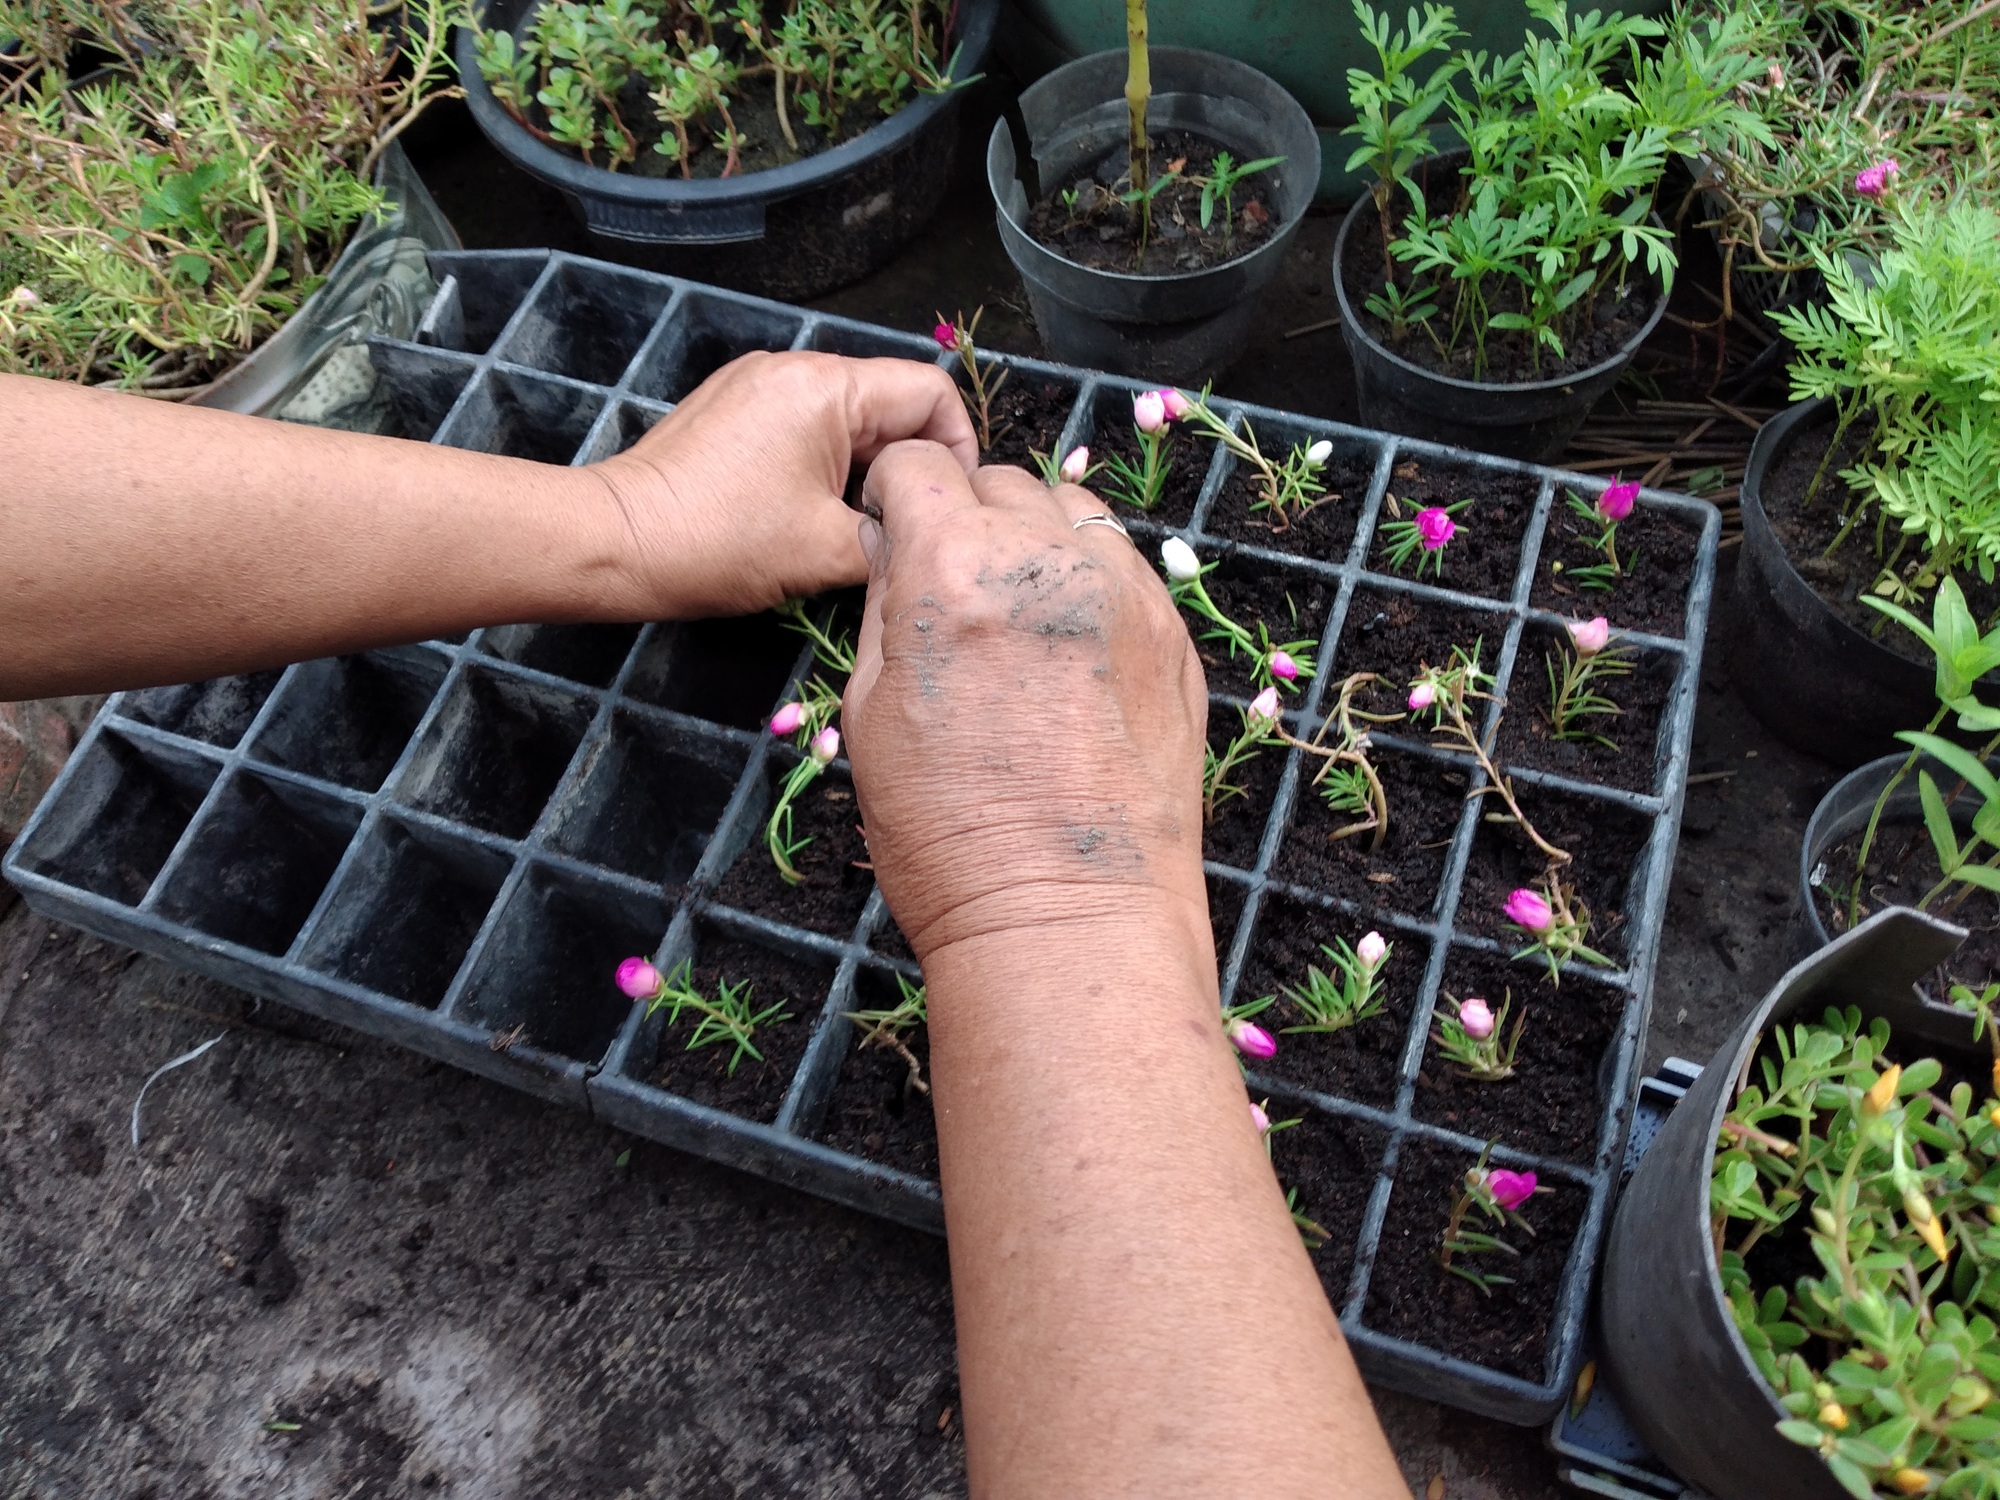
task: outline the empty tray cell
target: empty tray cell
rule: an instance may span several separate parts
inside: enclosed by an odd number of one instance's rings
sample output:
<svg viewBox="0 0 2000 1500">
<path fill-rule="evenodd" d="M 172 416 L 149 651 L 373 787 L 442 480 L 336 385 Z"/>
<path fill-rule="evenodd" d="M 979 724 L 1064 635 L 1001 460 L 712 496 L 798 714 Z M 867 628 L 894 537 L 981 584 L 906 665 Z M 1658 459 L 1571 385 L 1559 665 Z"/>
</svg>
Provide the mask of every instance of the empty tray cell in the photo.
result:
<svg viewBox="0 0 2000 1500">
<path fill-rule="evenodd" d="M 1375 711 L 1396 712 L 1402 705 L 1382 700 L 1404 696 L 1397 689 L 1406 688 L 1425 664 L 1442 667 L 1451 661 L 1453 647 L 1479 648 L 1479 663 L 1483 671 L 1492 672 L 1497 664 L 1509 621 L 1501 612 L 1459 608 L 1431 594 L 1361 586 L 1350 599 L 1336 653 L 1334 671 L 1337 681 L 1357 672 L 1374 672 L 1387 681 L 1368 690 L 1375 700 L 1361 705 Z M 1420 728 L 1406 724 L 1398 732 L 1421 738 Z"/>
<path fill-rule="evenodd" d="M 23 870 L 129 905 L 138 905 L 169 857 L 213 783 L 218 766 L 188 751 L 129 740 L 109 730 L 100 734 L 69 774 L 65 789 L 23 848 L 19 861 Z"/>
<path fill-rule="evenodd" d="M 656 902 L 552 869 L 532 868 L 513 892 L 482 952 L 457 1014 L 502 1034 L 518 1029 L 517 1042 L 587 1062 L 598 1062 L 616 1037 L 634 1004 L 615 986 L 616 967 L 623 958 L 654 951 L 667 918 Z"/>
<path fill-rule="evenodd" d="M 1079 390 L 1078 382 L 1018 366 L 1007 368 L 996 389 L 995 380 L 1003 371 L 997 362 L 982 361 L 989 395 L 988 436 L 981 455 L 984 463 L 1015 465 L 1036 473 L 1036 453 L 1049 454 L 1059 447 Z M 970 387 L 962 369 L 954 368 L 961 390 Z"/>
<path fill-rule="evenodd" d="M 941 351 L 935 340 L 925 335 L 894 333 L 878 327 L 828 319 L 817 324 L 809 336 L 809 348 L 855 358 L 893 357 L 935 363 Z"/>
<path fill-rule="evenodd" d="M 394 766 L 446 675 L 446 662 L 438 653 L 422 648 L 407 648 L 318 660 L 300 665 L 249 752 L 257 759 L 369 793 L 378 789 Z"/>
<path fill-rule="evenodd" d="M 1362 819 L 1345 800 L 1337 809 L 1324 794 L 1329 783 L 1312 782 L 1322 765 L 1316 756 L 1302 758 L 1300 781 L 1271 873 L 1277 878 L 1346 900 L 1367 912 L 1397 912 L 1423 921 L 1435 914 L 1450 847 L 1461 820 L 1470 780 L 1465 767 L 1378 745 L 1369 753 L 1389 810 L 1389 822 L 1378 848 L 1373 827 L 1347 834 Z"/>
<path fill-rule="evenodd" d="M 1246 418 L 1243 426 L 1270 463 L 1281 466 L 1294 452 L 1324 440 L 1332 445 L 1327 459 L 1313 474 L 1320 492 L 1291 507 L 1283 518 L 1267 502 L 1271 486 L 1256 466 L 1239 458 L 1233 464 L 1205 518 L 1204 527 L 1208 532 L 1247 544 L 1333 563 L 1345 562 L 1370 490 L 1380 450 L 1376 444 L 1351 437 L 1336 437 L 1313 424 Z"/>
<path fill-rule="evenodd" d="M 286 952 L 329 882 L 359 823 L 360 809 L 311 790 L 244 772 L 230 781 L 215 800 L 157 903 L 160 914 L 221 939 L 278 956 Z"/>
<path fill-rule="evenodd" d="M 390 408 L 383 434 L 424 442 L 430 441 L 461 394 L 476 367 L 473 363 L 409 345 L 371 338 L 368 347 L 369 357 L 381 382 Z"/>
<path fill-rule="evenodd" d="M 444 997 L 504 881 L 509 866 L 506 858 L 483 846 L 423 827 L 385 818 L 376 824 L 342 877 L 341 885 L 301 959 L 319 971 L 417 1006 L 433 1009 Z"/>
<path fill-rule="evenodd" d="M 576 457 L 605 400 L 600 393 L 497 368 L 478 386 L 443 432 L 442 440 L 454 446 L 565 466 Z"/>
<path fill-rule="evenodd" d="M 1541 486 L 1538 474 L 1485 465 L 1476 466 L 1427 457 L 1402 457 L 1392 469 L 1366 566 L 1378 572 L 1393 572 L 1386 556 L 1391 536 L 1385 529 L 1394 520 L 1412 521 L 1423 508 L 1442 507 L 1452 512 L 1457 529 L 1443 549 L 1440 573 L 1425 569 L 1424 581 L 1464 593 L 1505 600 L 1512 599 L 1522 539 Z M 1423 552 L 1420 546 L 1405 567 L 1404 576 L 1409 576 Z"/>
<path fill-rule="evenodd" d="M 119 713 L 141 723 L 225 748 L 235 747 L 283 674 L 279 669 L 206 680 L 191 684 L 152 688 L 124 694 L 119 703 Z"/>
<path fill-rule="evenodd" d="M 800 330 L 801 318 L 771 306 L 690 291 L 676 306 L 667 326 L 654 341 L 629 384 L 634 394 L 676 403 L 731 360 L 754 350 L 788 350 Z"/>
<path fill-rule="evenodd" d="M 614 410 L 609 420 L 599 424 L 584 458 L 585 462 L 596 463 L 629 449 L 657 424 L 664 413 L 654 408 L 631 402 L 621 402 Z"/>
<path fill-rule="evenodd" d="M 1316 1110 L 1279 1095 L 1265 1105 L 1272 1122 L 1298 1120 L 1268 1137 L 1272 1164 L 1282 1188 L 1296 1194 L 1295 1209 L 1325 1234 L 1308 1238 L 1309 1253 L 1329 1299 L 1338 1310 L 1346 1299 L 1363 1219 L 1378 1179 L 1388 1133 L 1378 1127 Z"/>
<path fill-rule="evenodd" d="M 623 691 L 629 696 L 666 709 L 737 728 L 756 729 L 773 710 L 800 654 L 803 638 L 770 613 L 747 617 L 661 624 L 641 651 Z"/>
<path fill-rule="evenodd" d="M 577 625 L 517 625 L 489 628 L 480 637 L 480 649 L 517 665 L 596 688 L 607 687 L 617 675 L 640 631 L 637 625 L 581 624 Z"/>
<path fill-rule="evenodd" d="M 533 828 L 564 773 L 588 725 L 591 709 L 567 692 L 531 682 L 472 669 L 460 679 L 413 756 L 402 778 L 399 798 L 408 805 L 511 838 L 522 838 Z"/>
<path fill-rule="evenodd" d="M 671 284 L 663 280 L 616 273 L 605 266 L 564 263 L 543 284 L 497 354 L 501 359 L 600 385 L 616 385 L 672 294 Z"/>
<path fill-rule="evenodd" d="M 717 826 L 749 754 L 739 744 L 620 713 L 614 720 L 609 735 L 598 741 L 584 769 L 576 795 L 559 817 L 549 847 L 647 881 L 678 887 L 690 879 Z"/>
<path fill-rule="evenodd" d="M 477 355 L 485 353 L 499 336 L 546 265 L 548 257 L 546 251 L 522 254 L 448 253 L 432 256 L 432 268 L 441 285 L 448 275 L 456 280 L 449 306 L 427 310 L 423 341 Z"/>
</svg>

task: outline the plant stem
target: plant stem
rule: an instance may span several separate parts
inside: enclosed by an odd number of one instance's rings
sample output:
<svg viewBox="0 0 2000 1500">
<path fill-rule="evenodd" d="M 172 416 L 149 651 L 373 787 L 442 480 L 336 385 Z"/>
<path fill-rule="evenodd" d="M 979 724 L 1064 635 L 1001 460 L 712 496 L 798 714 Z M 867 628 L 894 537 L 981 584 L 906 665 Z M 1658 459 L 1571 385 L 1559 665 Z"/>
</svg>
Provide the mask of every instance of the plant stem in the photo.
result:
<svg viewBox="0 0 2000 1500">
<path fill-rule="evenodd" d="M 1854 881 L 1849 900 L 1847 923 L 1850 930 L 1858 923 L 1860 896 L 1865 877 L 1866 864 L 1886 804 L 1896 789 L 1914 766 L 1921 752 L 1913 748 L 1876 800 L 1857 853 Z M 1926 727 L 1925 733 L 1935 733 L 1950 710 L 1942 704 Z"/>
<path fill-rule="evenodd" d="M 1129 122 L 1128 168 L 1131 190 L 1142 191 L 1148 186 L 1150 141 L 1147 134 L 1147 112 L 1150 93 L 1150 75 L 1146 0 L 1126 0 L 1128 71 L 1125 90 Z M 1146 219 L 1150 223 L 1150 200 L 1142 204 Z"/>
</svg>

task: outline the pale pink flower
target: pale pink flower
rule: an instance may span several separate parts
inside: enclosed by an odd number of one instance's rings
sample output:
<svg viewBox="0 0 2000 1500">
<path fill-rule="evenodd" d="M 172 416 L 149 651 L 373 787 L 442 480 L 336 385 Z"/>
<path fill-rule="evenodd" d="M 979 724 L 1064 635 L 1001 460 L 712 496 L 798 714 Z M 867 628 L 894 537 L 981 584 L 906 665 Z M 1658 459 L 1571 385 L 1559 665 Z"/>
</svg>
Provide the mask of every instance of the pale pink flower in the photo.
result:
<svg viewBox="0 0 2000 1500">
<path fill-rule="evenodd" d="M 1473 997 L 1459 1003 L 1457 1019 L 1467 1036 L 1475 1040 L 1483 1040 L 1491 1036 L 1495 1027 L 1495 1016 L 1487 1003 L 1483 998 Z"/>
<path fill-rule="evenodd" d="M 635 1000 L 652 998 L 664 987 L 664 980 L 658 970 L 644 958 L 635 956 L 622 960 L 616 969 L 616 982 L 619 989 L 630 998 Z"/>
<path fill-rule="evenodd" d="M 1596 508 L 1608 520 L 1614 522 L 1622 521 L 1630 515 L 1641 487 L 1638 481 L 1615 482 L 1601 493 Z"/>
<path fill-rule="evenodd" d="M 1252 1121 L 1260 1135 L 1268 1132 L 1271 1124 L 1268 1114 L 1262 1106 L 1255 1101 L 1251 1101 L 1249 1105 Z"/>
<path fill-rule="evenodd" d="M 796 733 L 806 722 L 806 711 L 801 703 L 793 702 L 784 705 L 773 715 L 769 723 L 770 732 L 779 737 L 787 737 Z"/>
<path fill-rule="evenodd" d="M 1533 1171 L 1519 1172 L 1499 1168 L 1488 1171 L 1486 1185 L 1497 1205 L 1505 1211 L 1515 1211 L 1536 1192 L 1537 1178 Z"/>
<path fill-rule="evenodd" d="M 1261 720 L 1266 724 L 1275 724 L 1280 717 L 1281 709 L 1278 691 L 1275 686 L 1267 686 L 1254 697 L 1249 706 L 1249 714 L 1253 721 Z"/>
<path fill-rule="evenodd" d="M 1423 549 L 1427 551 L 1434 551 L 1446 545 L 1456 533 L 1456 523 L 1443 507 L 1428 507 L 1419 511 L 1415 519 Z"/>
<path fill-rule="evenodd" d="M 1511 893 L 1504 904 L 1504 910 L 1509 919 L 1521 927 L 1535 933 L 1547 933 L 1553 925 L 1554 914 L 1549 902 L 1540 893 L 1528 888 L 1518 888 Z"/>
<path fill-rule="evenodd" d="M 1194 403 L 1179 390 L 1171 388 L 1164 388 L 1157 393 L 1161 398 L 1166 415 L 1169 420 L 1178 420 L 1186 416 L 1194 407 Z"/>
<path fill-rule="evenodd" d="M 956 349 L 957 343 L 957 334 L 955 329 L 950 323 L 938 322 L 931 333 L 935 341 L 944 349 L 948 351 Z"/>
<path fill-rule="evenodd" d="M 1362 938 L 1357 946 L 1357 956 L 1365 967 L 1371 971 L 1381 965 L 1387 955 L 1388 945 L 1379 932 L 1371 931 Z"/>
<path fill-rule="evenodd" d="M 1079 446 L 1064 459 L 1059 469 L 1060 477 L 1064 482 L 1072 484 L 1082 484 L 1089 470 L 1090 452 L 1088 446 Z"/>
<path fill-rule="evenodd" d="M 1268 666 L 1271 676 L 1279 681 L 1291 682 L 1296 680 L 1299 675 L 1299 669 L 1294 659 L 1286 651 L 1278 650 L 1271 653 Z"/>
<path fill-rule="evenodd" d="M 1277 1040 L 1265 1029 L 1240 1018 L 1231 1018 L 1226 1023 L 1226 1031 L 1231 1042 L 1245 1055 L 1259 1059 L 1267 1059 L 1276 1054 Z"/>
<path fill-rule="evenodd" d="M 840 753 L 841 737 L 837 728 L 829 725 L 818 732 L 810 741 L 809 752 L 813 760 L 821 766 L 829 765 Z"/>
<path fill-rule="evenodd" d="M 1158 433 L 1166 427 L 1169 421 L 1163 395 L 1159 390 L 1142 392 L 1134 398 L 1133 405 L 1134 422 L 1139 431 L 1149 434 Z"/>
<path fill-rule="evenodd" d="M 1854 187 L 1856 193 L 1869 199 L 1880 199 L 1887 190 L 1889 179 L 1900 172 L 1900 163 L 1894 158 L 1885 158 L 1864 169 L 1855 176 Z"/>
<path fill-rule="evenodd" d="M 1419 712 L 1432 707 L 1436 700 L 1437 694 L 1435 686 L 1428 682 L 1418 682 L 1410 691 L 1407 701 L 1407 708 L 1413 712 Z"/>
<path fill-rule="evenodd" d="M 1605 649 L 1611 636 L 1607 618 L 1599 616 L 1587 621 L 1566 621 L 1566 628 L 1579 656 L 1586 659 L 1594 656 Z"/>
</svg>

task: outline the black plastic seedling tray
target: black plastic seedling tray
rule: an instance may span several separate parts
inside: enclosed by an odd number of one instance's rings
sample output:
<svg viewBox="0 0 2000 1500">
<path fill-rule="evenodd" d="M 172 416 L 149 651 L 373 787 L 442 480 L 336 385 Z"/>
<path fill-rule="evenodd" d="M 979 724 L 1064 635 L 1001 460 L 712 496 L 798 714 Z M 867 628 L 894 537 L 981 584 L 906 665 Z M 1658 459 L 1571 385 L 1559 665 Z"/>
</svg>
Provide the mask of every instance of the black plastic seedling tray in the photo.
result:
<svg viewBox="0 0 2000 1500">
<path fill-rule="evenodd" d="M 839 919 L 810 927 L 729 904 L 762 853 L 761 827 L 790 756 L 760 726 L 812 665 L 804 643 L 768 618 L 732 622 L 563 627 L 523 624 L 110 700 L 2 867 L 37 910 L 243 988 L 591 1113 L 636 1133 L 930 1231 L 943 1227 L 934 1151 L 872 1103 L 846 1011 L 874 1004 L 915 967 L 865 869 L 836 870 Z M 1589 1043 L 1560 1066 L 1588 1081 L 1566 1142 L 1514 1149 L 1489 1100 L 1439 1093 L 1426 1042 L 1436 994 L 1507 960 L 1492 896 L 1511 874 L 1475 799 L 1476 769 L 1403 723 L 1376 736 L 1380 756 L 1449 789 L 1421 890 L 1322 882 L 1291 853 L 1316 807 L 1298 751 L 1267 751 L 1250 826 L 1210 850 L 1224 1001 L 1266 983 L 1266 933 L 1391 937 L 1393 1003 L 1361 1065 L 1301 1079 L 1286 1048 L 1249 1085 L 1305 1124 L 1274 1137 L 1276 1169 L 1335 1235 L 1316 1260 L 1364 1370 L 1375 1380 L 1519 1423 L 1547 1421 L 1570 1392 L 1628 1118 L 1677 835 L 1719 520 L 1707 504 L 1648 492 L 1638 517 L 1680 538 L 1684 588 L 1631 640 L 1658 701 L 1607 784 L 1584 773 L 1516 768 L 1529 807 L 1563 805 L 1588 834 L 1578 882 L 1615 937 L 1616 969 L 1569 975 L 1535 1007 L 1581 1024 Z M 1294 729 L 1309 731 L 1329 685 L 1409 619 L 1482 640 L 1504 695 L 1519 669 L 1521 703 L 1544 699 L 1540 644 L 1562 618 L 1545 610 L 1569 487 L 1590 496 L 1603 482 L 1263 409 L 1217 403 L 1272 448 L 1328 437 L 1339 499 L 1281 538 L 1247 520 L 1229 454 L 1177 437 L 1190 476 L 1178 501 L 1132 529 L 1151 554 L 1170 525 L 1247 589 L 1280 583 L 1318 643 L 1318 676 L 1292 705 Z M 547 251 L 433 255 L 440 290 L 414 342 L 372 342 L 403 436 L 561 463 L 587 463 L 628 447 L 705 376 L 743 351 L 794 348 L 940 361 L 931 340 Z M 1412 1325 L 1413 1305 L 1447 1305 L 1447 1287 L 1384 1305 L 1385 1271 L 1433 1257 L 1450 1181 L 1492 1135 L 1495 1164 L 1534 1168 L 1554 1192 L 1537 1200 L 1539 1292 L 1511 1312 L 1518 1348 L 1485 1364 L 1451 1353 L 1452 1331 Z M 757 1102 L 688 1083 L 681 1046 L 610 984 L 617 959 L 635 952 L 757 971 L 791 994 L 796 1028 L 770 1045 L 776 1080 Z M 1514 495 L 1484 526 L 1491 577 L 1484 596 L 1387 575 L 1372 558 L 1385 495 L 1427 483 Z M 1060 447 L 1129 441 L 1131 380 L 1003 357 Z M 1233 725 L 1248 685 L 1215 663 L 1213 722 Z M 840 796 L 844 765 L 816 786 Z"/>
</svg>

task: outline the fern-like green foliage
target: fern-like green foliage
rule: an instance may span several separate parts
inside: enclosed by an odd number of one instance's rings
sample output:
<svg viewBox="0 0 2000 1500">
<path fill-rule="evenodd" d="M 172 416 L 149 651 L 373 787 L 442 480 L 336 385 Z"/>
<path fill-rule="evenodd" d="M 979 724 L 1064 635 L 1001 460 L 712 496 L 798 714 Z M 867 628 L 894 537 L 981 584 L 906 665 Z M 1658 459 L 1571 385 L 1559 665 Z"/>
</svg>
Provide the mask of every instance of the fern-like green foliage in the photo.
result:
<svg viewBox="0 0 2000 1500">
<path fill-rule="evenodd" d="M 1945 208 L 1916 198 L 1893 211 L 1891 244 L 1871 269 L 1823 246 L 1814 261 L 1827 284 L 1828 302 L 1773 315 L 1799 352 L 1791 373 L 1794 399 L 1829 397 L 1836 403 L 1840 433 L 1864 416 L 1874 420 L 1872 452 L 1842 475 L 1856 496 L 1844 520 L 1851 534 L 1872 508 L 1921 548 L 1922 558 L 1898 572 L 1903 546 L 1888 552 L 1887 527 L 1876 527 L 1876 553 L 1885 570 L 1875 592 L 1896 599 L 1927 593 L 1955 568 L 1970 567 L 1989 583 L 2000 560 L 2000 211 L 1966 200 Z"/>
</svg>

